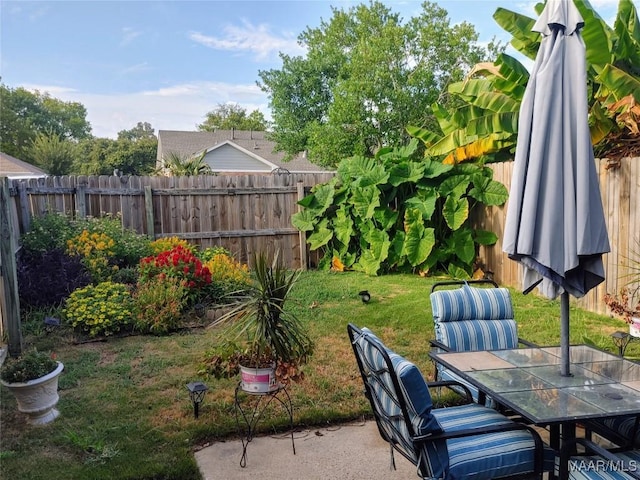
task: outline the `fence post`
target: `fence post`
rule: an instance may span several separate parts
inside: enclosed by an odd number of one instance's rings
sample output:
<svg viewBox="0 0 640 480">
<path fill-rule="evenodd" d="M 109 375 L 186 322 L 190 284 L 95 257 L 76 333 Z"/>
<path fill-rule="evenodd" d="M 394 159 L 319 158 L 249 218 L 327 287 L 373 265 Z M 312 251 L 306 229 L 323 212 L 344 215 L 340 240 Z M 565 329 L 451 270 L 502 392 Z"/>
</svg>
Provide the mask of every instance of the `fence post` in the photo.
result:
<svg viewBox="0 0 640 480">
<path fill-rule="evenodd" d="M 31 217 L 27 192 L 26 182 L 20 181 L 22 182 L 15 182 L 19 197 L 20 205 L 20 215 L 22 219 L 22 224 L 24 233 L 30 230 Z"/>
<path fill-rule="evenodd" d="M 86 185 L 82 184 L 79 184 L 76 189 L 76 199 L 77 213 L 78 217 L 82 219 L 86 218 L 87 213 L 86 204 Z"/>
<path fill-rule="evenodd" d="M 2 303 L 2 315 L 6 322 L 8 337 L 8 351 L 10 356 L 15 357 L 21 355 L 23 346 L 22 340 L 17 276 L 15 254 L 16 250 L 16 244 L 14 236 L 14 228 L 11 210 L 11 201 L 8 177 L 2 177 L 0 187 L 0 273 L 2 277 L 3 288 Z"/>
<path fill-rule="evenodd" d="M 301 270 L 307 270 L 308 262 L 307 248 L 306 239 L 306 232 L 300 231 L 299 234 L 300 260 L 301 266 Z M 297 200 L 298 202 L 303 199 L 305 195 L 305 191 L 304 182 L 298 180 L 297 185 Z M 302 211 L 302 206 L 298 204 L 298 212 Z"/>
<path fill-rule="evenodd" d="M 146 217 L 147 235 L 151 240 L 155 240 L 154 220 L 153 201 L 151 185 L 145 185 L 144 188 L 145 207 Z"/>
</svg>

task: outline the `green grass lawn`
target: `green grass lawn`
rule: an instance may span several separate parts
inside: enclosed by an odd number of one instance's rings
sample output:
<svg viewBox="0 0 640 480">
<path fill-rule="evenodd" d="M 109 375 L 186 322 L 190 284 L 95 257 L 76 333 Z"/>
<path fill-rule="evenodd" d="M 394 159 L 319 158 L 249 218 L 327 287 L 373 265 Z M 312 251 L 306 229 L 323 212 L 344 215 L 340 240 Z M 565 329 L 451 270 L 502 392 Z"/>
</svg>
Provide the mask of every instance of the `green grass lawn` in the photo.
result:
<svg viewBox="0 0 640 480">
<path fill-rule="evenodd" d="M 45 427 L 29 427 L 16 408 L 14 399 L 6 388 L 1 389 L 1 428 L 0 467 L 4 479 L 200 479 L 192 451 L 207 443 L 237 435 L 234 411 L 234 389 L 238 379 L 220 380 L 198 376 L 203 353 L 215 344 L 217 332 L 204 327 L 164 337 L 134 336 L 75 344 L 69 331 L 50 332 L 25 327 L 25 331 L 38 331 L 38 335 L 26 335 L 27 342 L 43 349 L 53 349 L 66 368 L 60 380 L 60 417 Z M 306 368 L 306 380 L 290 387 L 294 408 L 294 422 L 299 426 L 324 425 L 354 419 L 370 413 L 345 329 L 348 322 L 371 328 L 388 346 L 416 363 L 428 379 L 433 377 L 433 367 L 428 357 L 429 341 L 433 336 L 429 292 L 435 279 L 409 275 L 370 277 L 357 273 L 333 273 L 310 271 L 301 276 L 289 305 L 309 327 L 317 348 Z M 560 303 L 512 291 L 520 336 L 540 344 L 555 345 L 559 342 Z M 571 343 L 592 342 L 602 349 L 615 350 L 609 335 L 616 330 L 626 330 L 626 325 L 620 320 L 587 312 L 571 307 Z M 209 387 L 199 418 L 195 420 L 185 384 L 202 379 Z M 279 408 L 268 412 L 259 426 L 265 431 L 281 430 L 288 425 Z M 626 352 L 628 357 L 640 357 L 640 344 L 631 344 Z M 357 292 L 367 289 L 371 294 L 371 302 L 363 304 Z"/>
</svg>

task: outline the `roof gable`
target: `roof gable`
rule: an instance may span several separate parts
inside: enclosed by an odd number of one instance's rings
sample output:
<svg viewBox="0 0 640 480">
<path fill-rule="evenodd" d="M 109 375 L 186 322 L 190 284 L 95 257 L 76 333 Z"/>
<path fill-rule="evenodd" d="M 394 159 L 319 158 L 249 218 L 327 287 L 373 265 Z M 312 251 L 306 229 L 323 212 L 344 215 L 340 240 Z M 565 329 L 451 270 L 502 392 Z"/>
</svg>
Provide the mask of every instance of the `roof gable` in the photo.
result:
<svg viewBox="0 0 640 480">
<path fill-rule="evenodd" d="M 47 176 L 47 173 L 43 170 L 33 165 L 4 153 L 0 151 L 0 176 L 6 176 L 10 178 L 35 178 Z"/>
<path fill-rule="evenodd" d="M 215 148 L 224 144 L 231 145 L 236 149 L 236 155 L 242 152 L 246 161 L 250 158 L 261 162 L 266 166 L 270 164 L 271 168 L 265 168 L 256 163 L 252 164 L 256 168 L 260 167 L 260 170 L 243 170 L 227 165 L 221 165 L 222 170 L 212 166 L 215 171 L 272 171 L 280 168 L 295 173 L 325 172 L 330 171 L 307 160 L 303 154 L 289 161 L 284 162 L 285 153 L 275 151 L 275 142 L 268 140 L 266 132 L 260 131 L 226 130 L 219 130 L 212 132 L 196 132 L 165 130 L 158 130 L 158 144 L 157 159 L 160 166 L 163 157 L 173 152 L 181 156 L 187 157 L 205 152 L 211 153 Z"/>
</svg>

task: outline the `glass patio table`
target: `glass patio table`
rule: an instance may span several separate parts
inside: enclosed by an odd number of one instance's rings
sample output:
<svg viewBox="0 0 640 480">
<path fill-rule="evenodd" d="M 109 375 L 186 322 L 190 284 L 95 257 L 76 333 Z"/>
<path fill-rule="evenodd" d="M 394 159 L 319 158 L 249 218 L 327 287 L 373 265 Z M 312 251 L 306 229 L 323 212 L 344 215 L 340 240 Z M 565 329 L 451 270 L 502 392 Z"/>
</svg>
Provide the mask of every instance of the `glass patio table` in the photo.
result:
<svg viewBox="0 0 640 480">
<path fill-rule="evenodd" d="M 559 451 L 564 443 L 575 438 L 575 424 L 589 420 L 624 415 L 640 415 L 640 365 L 625 359 L 586 345 L 575 345 L 570 347 L 570 376 L 561 376 L 560 371 L 560 347 L 542 347 L 487 351 L 453 352 L 432 351 L 429 356 L 435 361 L 442 364 L 476 387 L 480 391 L 479 404 L 488 396 L 535 424 L 550 427 L 550 446 Z M 560 465 L 559 478 L 566 478 L 568 474 L 566 465 Z"/>
</svg>

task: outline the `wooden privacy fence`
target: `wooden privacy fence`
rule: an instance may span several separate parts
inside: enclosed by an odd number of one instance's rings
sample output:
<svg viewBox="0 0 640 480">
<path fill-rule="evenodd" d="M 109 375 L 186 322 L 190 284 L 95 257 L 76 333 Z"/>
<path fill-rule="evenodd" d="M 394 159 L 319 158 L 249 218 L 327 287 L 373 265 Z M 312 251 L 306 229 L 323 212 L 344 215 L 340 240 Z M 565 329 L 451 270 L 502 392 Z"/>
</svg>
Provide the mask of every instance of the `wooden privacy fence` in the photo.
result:
<svg viewBox="0 0 640 480">
<path fill-rule="evenodd" d="M 121 216 L 123 226 L 154 238 L 176 236 L 203 247 L 222 246 L 234 253 L 240 261 L 247 262 L 253 252 L 279 250 L 283 263 L 291 268 L 305 268 L 307 264 L 307 246 L 304 237 L 291 224 L 291 217 L 298 209 L 297 201 L 304 195 L 304 189 L 331 179 L 334 173 L 310 174 L 165 177 L 68 176 L 12 181 L 10 192 L 15 201 L 16 236 L 28 231 L 31 217 L 54 211 L 81 217 L 99 217 L 108 214 Z"/>
<path fill-rule="evenodd" d="M 591 291 L 584 297 L 576 301 L 581 308 L 598 313 L 609 313 L 602 297 L 607 293 L 617 293 L 621 287 L 630 280 L 629 258 L 640 261 L 640 158 L 625 158 L 620 161 L 619 166 L 612 166 L 607 159 L 597 159 L 596 164 L 611 248 L 611 252 L 604 257 L 606 281 Z M 511 260 L 502 251 L 502 242 L 507 206 L 501 207 L 486 207 L 476 215 L 475 222 L 477 227 L 493 231 L 498 235 L 498 242 L 490 247 L 480 247 L 480 261 L 494 274 L 494 278 L 498 283 L 518 288 L 522 288 L 522 269 L 519 263 Z M 509 189 L 511 181 L 513 162 L 490 165 L 494 172 L 494 179 L 502 183 Z"/>
</svg>

